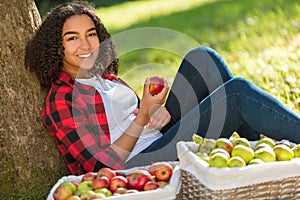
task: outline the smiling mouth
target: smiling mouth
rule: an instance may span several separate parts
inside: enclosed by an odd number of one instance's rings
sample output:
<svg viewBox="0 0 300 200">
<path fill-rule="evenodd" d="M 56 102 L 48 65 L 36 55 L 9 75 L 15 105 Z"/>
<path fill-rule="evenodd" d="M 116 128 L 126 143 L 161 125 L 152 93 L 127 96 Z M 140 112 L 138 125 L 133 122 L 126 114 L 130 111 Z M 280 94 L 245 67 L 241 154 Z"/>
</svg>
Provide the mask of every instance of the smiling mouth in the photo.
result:
<svg viewBox="0 0 300 200">
<path fill-rule="evenodd" d="M 92 56 L 92 53 L 88 53 L 90 54 L 83 54 L 77 56 L 80 58 L 88 58 Z"/>
</svg>

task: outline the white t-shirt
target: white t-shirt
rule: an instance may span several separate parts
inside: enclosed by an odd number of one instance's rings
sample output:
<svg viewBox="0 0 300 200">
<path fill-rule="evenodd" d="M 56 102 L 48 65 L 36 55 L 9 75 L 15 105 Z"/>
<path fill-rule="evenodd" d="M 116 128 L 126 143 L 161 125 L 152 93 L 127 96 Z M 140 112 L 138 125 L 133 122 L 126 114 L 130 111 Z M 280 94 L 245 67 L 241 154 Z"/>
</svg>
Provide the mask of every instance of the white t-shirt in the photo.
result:
<svg viewBox="0 0 300 200">
<path fill-rule="evenodd" d="M 75 79 L 80 83 L 92 86 L 100 93 L 103 101 L 106 115 L 108 122 L 109 129 L 110 133 L 111 143 L 117 140 L 126 130 L 131 123 L 135 119 L 136 115 L 134 111 L 138 106 L 138 100 L 136 94 L 131 89 L 124 85 L 116 81 L 111 81 L 107 79 L 93 77 L 89 79 Z M 153 142 L 162 136 L 159 130 L 149 129 L 145 127 L 143 131 L 131 153 L 127 159 L 126 162 L 146 148 Z"/>
</svg>

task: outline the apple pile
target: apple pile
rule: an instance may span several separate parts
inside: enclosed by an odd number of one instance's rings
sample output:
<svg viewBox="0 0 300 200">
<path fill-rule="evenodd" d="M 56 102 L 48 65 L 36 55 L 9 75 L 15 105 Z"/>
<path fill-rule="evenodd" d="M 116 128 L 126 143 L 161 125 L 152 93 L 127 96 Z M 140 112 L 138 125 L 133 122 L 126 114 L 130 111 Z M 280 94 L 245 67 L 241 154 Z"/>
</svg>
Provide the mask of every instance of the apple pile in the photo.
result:
<svg viewBox="0 0 300 200">
<path fill-rule="evenodd" d="M 168 183 L 173 173 L 173 167 L 170 163 L 166 162 L 155 162 L 149 166 L 148 170 L 144 169 L 135 169 L 132 173 L 128 174 L 116 171 L 106 167 L 101 169 L 97 172 L 88 172 L 83 175 L 80 183 L 74 182 L 62 182 L 55 190 L 53 197 L 56 200 L 93 200 L 113 196 L 124 194 L 135 193 L 145 191 L 154 190 L 165 187 Z"/>
<path fill-rule="evenodd" d="M 210 167 L 215 167 L 219 168 L 228 167 L 241 167 L 254 164 L 259 164 L 268 162 L 283 161 L 288 161 L 300 156 L 300 144 L 294 145 L 287 140 L 277 141 L 263 135 L 261 137 L 255 144 L 251 146 L 250 142 L 245 138 L 239 136 L 235 131 L 229 138 L 207 139 L 195 134 L 194 134 L 192 138 L 195 143 L 199 144 L 198 151 L 196 155 L 201 158 L 208 163 Z"/>
</svg>

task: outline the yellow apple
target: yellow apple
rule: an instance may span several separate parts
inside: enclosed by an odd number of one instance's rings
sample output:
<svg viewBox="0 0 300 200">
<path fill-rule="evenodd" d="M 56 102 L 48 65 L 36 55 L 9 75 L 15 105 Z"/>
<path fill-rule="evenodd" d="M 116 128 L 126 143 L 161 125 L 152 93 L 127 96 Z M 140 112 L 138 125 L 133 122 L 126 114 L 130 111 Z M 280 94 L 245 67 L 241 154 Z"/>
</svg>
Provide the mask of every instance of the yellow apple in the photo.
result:
<svg viewBox="0 0 300 200">
<path fill-rule="evenodd" d="M 276 161 L 276 155 L 272 148 L 260 148 L 256 150 L 254 156 L 256 158 L 258 158 L 264 161 L 265 162 L 272 162 Z"/>
<path fill-rule="evenodd" d="M 232 151 L 231 154 L 232 158 L 234 156 L 239 156 L 245 160 L 246 164 L 251 160 L 254 158 L 254 152 L 252 148 L 245 146 L 240 144 L 240 145 L 235 146 Z"/>
<path fill-rule="evenodd" d="M 300 144 L 297 145 L 292 148 L 292 149 L 294 153 L 294 157 L 300 157 Z"/>
<path fill-rule="evenodd" d="M 246 161 L 245 163 L 244 159 L 239 156 L 235 156 L 231 157 L 228 161 L 228 162 L 227 166 L 232 168 L 233 167 L 242 167 L 246 166 Z"/>
<path fill-rule="evenodd" d="M 227 167 L 228 158 L 227 157 L 224 153 L 218 153 L 214 154 L 210 159 L 209 162 L 209 166 L 212 167 L 222 168 L 223 167 Z"/>
<path fill-rule="evenodd" d="M 286 145 L 284 144 L 279 144 L 274 146 L 273 151 L 275 152 L 276 156 L 276 160 L 281 161 L 288 161 L 294 158 L 294 154 L 293 150 Z"/>
</svg>

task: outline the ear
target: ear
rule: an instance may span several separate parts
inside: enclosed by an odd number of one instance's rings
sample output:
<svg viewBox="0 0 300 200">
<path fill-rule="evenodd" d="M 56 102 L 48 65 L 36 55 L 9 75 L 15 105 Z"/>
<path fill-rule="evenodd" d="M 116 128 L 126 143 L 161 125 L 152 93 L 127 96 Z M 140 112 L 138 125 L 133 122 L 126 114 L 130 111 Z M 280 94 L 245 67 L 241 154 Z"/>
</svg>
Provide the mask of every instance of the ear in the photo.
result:
<svg viewBox="0 0 300 200">
<path fill-rule="evenodd" d="M 58 50 L 58 55 L 62 56 L 63 58 L 64 55 L 63 50 L 64 52 L 64 47 L 60 47 Z"/>
</svg>

